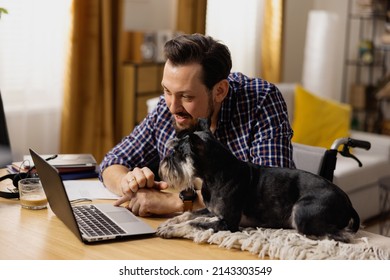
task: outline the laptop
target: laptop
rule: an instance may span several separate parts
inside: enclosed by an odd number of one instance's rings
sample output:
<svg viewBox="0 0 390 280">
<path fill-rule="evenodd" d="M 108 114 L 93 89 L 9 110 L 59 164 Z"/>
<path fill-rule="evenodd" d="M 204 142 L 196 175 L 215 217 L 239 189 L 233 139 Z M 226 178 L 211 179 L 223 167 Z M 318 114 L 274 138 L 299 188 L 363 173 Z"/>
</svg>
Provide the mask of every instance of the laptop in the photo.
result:
<svg viewBox="0 0 390 280">
<path fill-rule="evenodd" d="M 155 233 L 155 230 L 136 216 L 126 208 L 103 203 L 99 204 L 91 204 L 71 205 L 65 187 L 57 169 L 50 164 L 43 158 L 30 148 L 30 153 L 32 158 L 46 195 L 50 206 L 52 210 L 58 217 L 82 242 L 87 243 L 110 240 L 119 239 L 136 236 L 151 235 Z"/>
</svg>

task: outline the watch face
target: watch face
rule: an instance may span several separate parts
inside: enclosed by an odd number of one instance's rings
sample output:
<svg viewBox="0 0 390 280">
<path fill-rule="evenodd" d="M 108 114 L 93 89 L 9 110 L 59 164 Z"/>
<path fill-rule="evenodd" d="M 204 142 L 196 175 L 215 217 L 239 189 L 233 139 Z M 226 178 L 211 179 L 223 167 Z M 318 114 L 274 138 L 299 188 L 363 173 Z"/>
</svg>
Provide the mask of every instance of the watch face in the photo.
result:
<svg viewBox="0 0 390 280">
<path fill-rule="evenodd" d="M 194 201 L 196 199 L 197 195 L 196 191 L 192 189 L 188 190 L 184 190 L 180 192 L 179 196 L 183 201 L 185 200 Z"/>
</svg>

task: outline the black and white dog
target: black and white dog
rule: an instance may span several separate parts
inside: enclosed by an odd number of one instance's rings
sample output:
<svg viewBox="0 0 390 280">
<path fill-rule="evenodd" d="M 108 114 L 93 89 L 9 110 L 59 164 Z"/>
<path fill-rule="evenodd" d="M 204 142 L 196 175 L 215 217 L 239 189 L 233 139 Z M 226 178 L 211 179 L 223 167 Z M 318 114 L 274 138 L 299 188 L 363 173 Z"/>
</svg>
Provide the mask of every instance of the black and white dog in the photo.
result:
<svg viewBox="0 0 390 280">
<path fill-rule="evenodd" d="M 183 131 L 178 133 L 172 144 L 172 152 L 160 163 L 160 175 L 167 183 L 180 189 L 195 188 L 195 181 L 202 181 L 201 191 L 206 208 L 192 212 L 186 212 L 161 224 L 157 230 L 157 235 L 166 238 L 178 237 L 184 235 L 183 231 L 190 231 L 194 229 L 212 229 L 216 232 L 222 230 L 238 231 L 242 227 L 294 228 L 300 233 L 311 238 L 332 238 L 338 241 L 349 242 L 352 233 L 357 232 L 360 226 L 360 219 L 347 195 L 337 186 L 322 177 L 301 170 L 285 168 L 260 166 L 239 160 L 226 148 L 213 137 L 206 120 L 199 120 L 197 129 Z"/>
</svg>

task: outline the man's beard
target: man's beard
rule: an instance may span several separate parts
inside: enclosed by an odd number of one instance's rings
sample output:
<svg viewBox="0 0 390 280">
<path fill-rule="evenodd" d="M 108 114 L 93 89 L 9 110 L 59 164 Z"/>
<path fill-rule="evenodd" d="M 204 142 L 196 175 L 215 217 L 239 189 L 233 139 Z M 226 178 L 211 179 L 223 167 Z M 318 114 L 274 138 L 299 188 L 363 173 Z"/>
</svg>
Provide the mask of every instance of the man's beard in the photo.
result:
<svg viewBox="0 0 390 280">
<path fill-rule="evenodd" d="M 177 133 L 178 132 L 187 129 L 194 129 L 196 126 L 198 122 L 198 120 L 193 118 L 191 115 L 185 112 L 181 113 L 179 113 L 175 115 L 180 115 L 187 118 L 191 119 L 191 120 L 190 124 L 184 127 L 185 126 L 180 126 L 176 123 L 175 118 L 173 115 L 172 118 L 171 117 L 175 129 Z M 208 103 L 207 118 L 210 122 L 211 124 L 211 118 L 214 112 L 214 104 L 213 104 L 211 96 L 210 97 Z"/>
</svg>

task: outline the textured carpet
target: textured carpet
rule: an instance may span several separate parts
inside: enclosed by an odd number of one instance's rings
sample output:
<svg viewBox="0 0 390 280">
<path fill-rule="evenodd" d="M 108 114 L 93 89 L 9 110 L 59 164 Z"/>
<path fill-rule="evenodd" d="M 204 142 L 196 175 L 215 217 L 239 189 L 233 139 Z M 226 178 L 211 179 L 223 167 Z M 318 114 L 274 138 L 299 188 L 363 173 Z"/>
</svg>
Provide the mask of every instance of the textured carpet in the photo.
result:
<svg viewBox="0 0 390 280">
<path fill-rule="evenodd" d="M 360 260 L 365 259 L 386 260 L 390 260 L 390 238 L 360 230 L 354 237 L 351 243 L 344 243 L 326 239 L 322 240 L 314 240 L 307 238 L 293 230 L 256 228 L 258 229 L 248 228 L 238 232 L 222 231 L 215 233 L 211 230 L 198 230 L 191 233 L 186 233 L 178 237 L 190 239 L 198 243 L 204 243 L 215 244 L 223 248 L 229 249 L 233 248 L 248 251 L 256 255 L 260 258 L 268 257 L 272 259 L 283 259 L 287 260 L 292 259 L 296 260 L 305 259 L 319 260 L 324 259 L 347 260 Z"/>
</svg>

